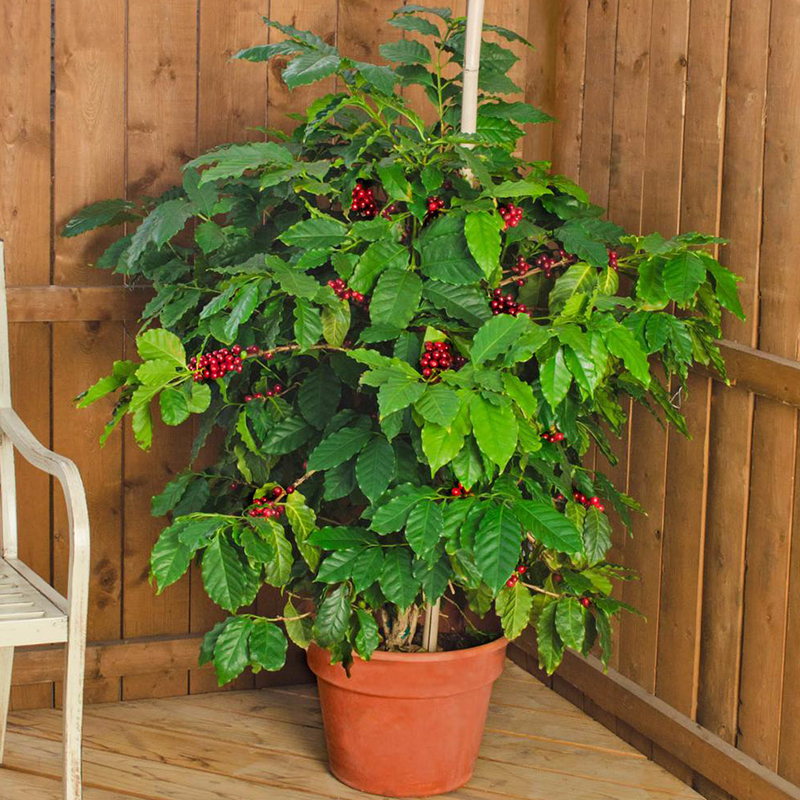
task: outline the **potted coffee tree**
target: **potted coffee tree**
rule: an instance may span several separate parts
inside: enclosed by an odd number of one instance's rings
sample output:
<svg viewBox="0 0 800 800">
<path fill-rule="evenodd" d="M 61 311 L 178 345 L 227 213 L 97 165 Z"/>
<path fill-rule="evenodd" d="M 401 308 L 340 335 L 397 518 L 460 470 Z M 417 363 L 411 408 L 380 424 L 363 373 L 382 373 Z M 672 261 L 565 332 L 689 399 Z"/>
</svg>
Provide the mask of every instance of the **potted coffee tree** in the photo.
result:
<svg viewBox="0 0 800 800">
<path fill-rule="evenodd" d="M 459 131 L 467 25 L 448 11 L 408 5 L 390 19 L 407 37 L 380 47 L 390 67 L 354 61 L 311 33 L 268 20 L 286 39 L 240 52 L 246 60 L 287 59 L 282 78 L 292 88 L 335 75 L 338 90 L 312 103 L 291 135 L 216 148 L 185 165 L 183 184 L 155 199 L 104 201 L 80 211 L 63 230 L 68 237 L 104 225 L 135 223 L 96 263 L 154 287 L 136 339 L 139 359 L 120 362 L 78 400 L 83 407 L 113 392 L 118 398 L 104 438 L 128 415 L 139 446 L 150 447 L 155 413 L 171 427 L 196 419 L 197 433 L 189 464 L 153 500 L 153 514 L 171 516 L 152 553 L 152 576 L 162 592 L 198 560 L 208 596 L 231 615 L 206 635 L 200 663 L 213 662 L 222 685 L 249 668 L 280 670 L 289 638 L 305 649 L 319 683 L 332 769 L 342 781 L 381 795 L 424 795 L 451 790 L 470 778 L 492 686 L 502 667 L 507 642 L 534 625 L 543 668 L 555 671 L 566 648 L 610 657 L 613 618 L 626 607 L 611 592 L 627 572 L 606 560 L 612 533 L 610 509 L 625 527 L 636 504 L 583 459 L 590 447 L 615 462 L 609 435 L 621 431 L 628 397 L 645 405 L 681 431 L 686 424 L 669 399 L 694 361 L 724 371 L 716 341 L 723 308 L 741 317 L 735 278 L 708 250 L 720 240 L 700 234 L 627 236 L 573 182 L 515 154 L 525 124 L 550 121 L 527 103 L 502 99 L 518 89 L 506 75 L 516 59 L 507 42 L 527 43 L 511 31 L 486 24 L 474 132 Z M 270 619 L 248 611 L 263 584 L 279 588 L 286 600 L 282 615 Z M 435 109 L 435 123 L 426 125 L 399 94 L 407 86 L 420 86 Z M 222 431 L 216 463 L 199 471 L 191 466 L 213 430 Z"/>
</svg>

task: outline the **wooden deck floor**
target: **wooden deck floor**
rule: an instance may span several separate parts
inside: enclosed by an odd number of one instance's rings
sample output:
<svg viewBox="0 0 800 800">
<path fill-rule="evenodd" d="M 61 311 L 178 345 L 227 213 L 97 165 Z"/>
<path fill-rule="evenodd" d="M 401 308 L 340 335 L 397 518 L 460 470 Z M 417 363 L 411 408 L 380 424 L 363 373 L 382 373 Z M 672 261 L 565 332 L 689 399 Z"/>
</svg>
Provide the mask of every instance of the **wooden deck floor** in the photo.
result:
<svg viewBox="0 0 800 800">
<path fill-rule="evenodd" d="M 314 686 L 309 685 L 277 689 L 224 693 L 91 706 L 86 709 L 84 748 L 86 800 L 137 798 L 175 800 L 312 800 L 316 797 L 356 799 L 366 796 L 337 782 L 327 770 L 320 712 Z M 467 786 L 449 796 L 461 800 L 497 800 L 498 796 L 532 800 L 630 800 L 700 798 L 696 793 L 510 662 L 495 688 L 485 736 L 474 778 Z M 55 800 L 60 797 L 60 712 L 51 710 L 17 712 L 10 715 L 5 768 L 0 770 L 0 799 L 5 800 Z"/>
</svg>

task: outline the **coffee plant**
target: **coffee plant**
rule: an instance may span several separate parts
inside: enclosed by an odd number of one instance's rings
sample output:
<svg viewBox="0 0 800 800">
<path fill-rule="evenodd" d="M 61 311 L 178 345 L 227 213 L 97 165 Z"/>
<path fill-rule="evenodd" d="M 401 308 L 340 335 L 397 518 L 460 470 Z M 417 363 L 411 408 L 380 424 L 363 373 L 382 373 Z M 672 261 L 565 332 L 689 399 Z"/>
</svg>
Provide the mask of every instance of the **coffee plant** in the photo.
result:
<svg viewBox="0 0 800 800">
<path fill-rule="evenodd" d="M 611 591 L 629 572 L 605 559 L 613 536 L 609 510 L 624 528 L 638 505 L 584 458 L 591 448 L 614 465 L 612 439 L 624 426 L 629 397 L 686 434 L 685 422 L 670 400 L 695 361 L 725 371 L 717 345 L 722 308 L 741 317 L 736 278 L 710 252 L 721 240 L 701 234 L 627 236 L 571 181 L 517 155 L 524 125 L 551 121 L 530 104 L 502 99 L 520 90 L 507 75 L 517 58 L 506 45 L 528 43 L 507 29 L 485 25 L 476 134 L 458 132 L 466 22 L 446 10 L 407 5 L 389 21 L 407 37 L 380 47 L 388 67 L 348 59 L 314 34 L 266 19 L 286 40 L 244 50 L 237 58 L 258 62 L 282 56 L 283 79 L 290 89 L 334 76 L 337 90 L 311 103 L 291 135 L 265 129 L 265 140 L 217 147 L 186 164 L 182 184 L 154 199 L 104 201 L 87 207 L 66 224 L 65 237 L 124 222 L 128 232 L 105 251 L 96 264 L 154 287 L 136 339 L 139 360 L 123 361 L 78 399 L 83 407 L 113 392 L 118 397 L 103 439 L 128 415 L 139 446 L 150 448 L 155 413 L 170 427 L 197 420 L 189 465 L 152 501 L 153 514 L 171 516 L 151 555 L 152 576 L 162 592 L 198 560 L 208 596 L 231 615 L 206 635 L 200 662 L 213 661 L 222 684 L 248 668 L 276 670 L 284 663 L 288 637 L 303 648 L 314 640 L 344 664 L 380 649 L 419 650 L 418 624 L 424 604 L 442 601 L 444 614 L 473 626 L 478 617 L 495 614 L 509 640 L 533 624 L 542 665 L 552 673 L 567 647 L 586 655 L 597 644 L 604 660 L 611 654 L 611 619 L 627 608 Z M 281 590 L 286 606 L 280 617 L 262 617 L 248 610 L 264 583 Z M 436 113 L 428 125 L 400 96 L 409 86 L 421 87 Z M 213 467 L 192 467 L 214 429 L 221 444 Z"/>
</svg>

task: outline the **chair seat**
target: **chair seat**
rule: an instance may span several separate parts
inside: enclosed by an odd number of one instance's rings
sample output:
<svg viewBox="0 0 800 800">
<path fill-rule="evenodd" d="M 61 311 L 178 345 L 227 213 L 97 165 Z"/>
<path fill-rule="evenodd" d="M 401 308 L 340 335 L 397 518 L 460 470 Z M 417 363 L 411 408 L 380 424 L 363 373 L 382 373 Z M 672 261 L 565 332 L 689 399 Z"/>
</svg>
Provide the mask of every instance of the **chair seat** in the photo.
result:
<svg viewBox="0 0 800 800">
<path fill-rule="evenodd" d="M 52 602 L 10 561 L 0 559 L 0 647 L 66 642 L 67 638 L 67 615 Z"/>
</svg>

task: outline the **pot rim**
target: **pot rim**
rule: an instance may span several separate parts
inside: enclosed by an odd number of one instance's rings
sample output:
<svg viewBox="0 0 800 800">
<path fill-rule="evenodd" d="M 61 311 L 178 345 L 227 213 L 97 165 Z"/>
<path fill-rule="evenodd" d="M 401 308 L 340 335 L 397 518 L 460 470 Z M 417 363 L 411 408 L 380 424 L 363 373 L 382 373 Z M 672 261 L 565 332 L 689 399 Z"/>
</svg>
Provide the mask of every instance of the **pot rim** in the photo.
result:
<svg viewBox="0 0 800 800">
<path fill-rule="evenodd" d="M 473 657 L 504 648 L 509 644 L 509 640 L 501 635 L 496 639 L 484 644 L 472 647 L 447 651 L 425 652 L 412 652 L 375 650 L 371 657 L 370 661 L 392 662 L 413 661 L 427 663 L 444 662 Z M 321 650 L 326 650 L 314 642 L 309 643 L 309 649 L 314 648 Z M 358 655 L 354 653 L 355 658 L 362 660 Z"/>
</svg>

